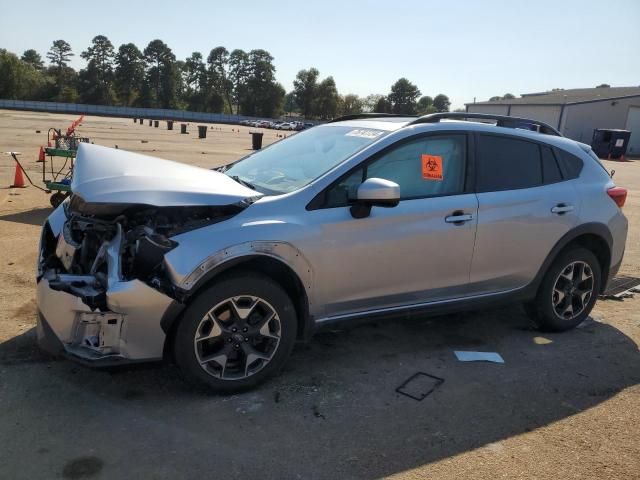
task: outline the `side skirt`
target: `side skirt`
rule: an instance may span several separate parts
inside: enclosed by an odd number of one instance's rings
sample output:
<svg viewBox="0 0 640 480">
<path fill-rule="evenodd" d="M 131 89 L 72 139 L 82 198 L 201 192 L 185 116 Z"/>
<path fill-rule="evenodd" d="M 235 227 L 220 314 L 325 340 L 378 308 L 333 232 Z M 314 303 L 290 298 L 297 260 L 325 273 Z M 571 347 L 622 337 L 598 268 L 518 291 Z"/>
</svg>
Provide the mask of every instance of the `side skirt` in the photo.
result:
<svg viewBox="0 0 640 480">
<path fill-rule="evenodd" d="M 536 296 L 537 285 L 531 284 L 527 286 L 506 291 L 469 297 L 460 298 L 378 309 L 320 318 L 315 320 L 315 331 L 345 323 L 360 323 L 368 321 L 396 318 L 408 313 L 432 316 L 484 308 L 490 308 L 508 304 L 521 302 L 532 299 Z"/>
</svg>

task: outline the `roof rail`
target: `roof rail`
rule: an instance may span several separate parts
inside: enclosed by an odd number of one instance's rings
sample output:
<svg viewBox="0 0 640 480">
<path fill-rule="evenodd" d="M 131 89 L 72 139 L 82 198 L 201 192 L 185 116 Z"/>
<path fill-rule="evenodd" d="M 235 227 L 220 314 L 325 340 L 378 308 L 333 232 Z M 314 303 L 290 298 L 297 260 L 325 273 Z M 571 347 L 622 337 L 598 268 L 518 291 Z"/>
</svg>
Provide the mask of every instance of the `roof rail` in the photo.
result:
<svg viewBox="0 0 640 480">
<path fill-rule="evenodd" d="M 331 123 L 350 120 L 364 119 L 385 118 L 401 117 L 408 118 L 408 117 L 419 118 L 415 115 L 397 114 L 381 113 L 362 113 L 356 114 L 345 115 L 331 120 L 326 123 Z"/>
<path fill-rule="evenodd" d="M 460 120 L 473 119 L 496 120 L 496 126 L 508 128 L 520 128 L 535 127 L 539 133 L 558 136 L 562 136 L 560 132 L 546 123 L 537 120 L 515 117 L 482 113 L 456 112 L 442 112 L 422 116 L 411 122 L 406 126 L 427 123 L 436 123 L 444 119 L 458 119 Z"/>
</svg>

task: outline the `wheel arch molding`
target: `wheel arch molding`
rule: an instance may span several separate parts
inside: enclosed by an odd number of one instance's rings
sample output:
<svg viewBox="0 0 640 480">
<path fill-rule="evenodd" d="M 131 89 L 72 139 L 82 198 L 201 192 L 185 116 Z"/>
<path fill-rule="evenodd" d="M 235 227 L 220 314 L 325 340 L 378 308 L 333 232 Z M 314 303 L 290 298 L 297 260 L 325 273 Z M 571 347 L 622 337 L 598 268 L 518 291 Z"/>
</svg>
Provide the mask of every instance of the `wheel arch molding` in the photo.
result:
<svg viewBox="0 0 640 480">
<path fill-rule="evenodd" d="M 536 291 L 541 283 L 544 276 L 557 257 L 570 246 L 577 245 L 584 247 L 592 251 L 596 256 L 600 263 L 601 273 L 600 292 L 605 290 L 611 266 L 611 254 L 613 239 L 609 229 L 605 224 L 594 222 L 579 225 L 568 232 L 556 243 L 545 259 L 536 276 L 533 282 Z"/>
<path fill-rule="evenodd" d="M 210 256 L 200 263 L 193 271 L 186 276 L 179 287 L 182 293 L 182 303 L 186 304 L 206 286 L 217 280 L 223 275 L 240 270 L 259 272 L 271 278 L 280 284 L 290 297 L 295 306 L 298 319 L 298 338 L 304 340 L 308 340 L 313 332 L 313 321 L 310 313 L 313 305 L 313 271 L 311 265 L 301 252 L 294 246 L 286 242 L 268 241 L 251 241 L 226 248 Z M 163 319 L 163 329 L 168 333 L 172 328 L 172 324 L 179 319 L 179 314 L 170 319 Z"/>
</svg>

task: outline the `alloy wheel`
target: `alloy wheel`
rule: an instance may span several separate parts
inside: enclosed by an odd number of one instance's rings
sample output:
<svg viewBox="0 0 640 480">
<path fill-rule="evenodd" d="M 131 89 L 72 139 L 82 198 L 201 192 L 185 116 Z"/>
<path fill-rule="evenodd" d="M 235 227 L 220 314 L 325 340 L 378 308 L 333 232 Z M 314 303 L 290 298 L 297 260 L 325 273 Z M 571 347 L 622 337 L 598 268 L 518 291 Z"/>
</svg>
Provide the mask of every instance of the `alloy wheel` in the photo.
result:
<svg viewBox="0 0 640 480">
<path fill-rule="evenodd" d="M 588 304 L 594 294 L 594 289 L 595 285 L 593 272 L 590 266 L 586 262 L 580 261 L 575 261 L 566 266 L 560 273 L 555 281 L 552 296 L 552 306 L 557 316 L 566 320 L 572 320 L 582 313 Z"/>
<path fill-rule="evenodd" d="M 270 362 L 277 350 L 281 336 L 281 326 L 277 311 L 267 302 L 259 297 L 246 295 L 229 298 L 219 303 L 207 312 L 198 325 L 194 339 L 194 347 L 197 360 L 205 371 L 214 377 L 226 380 L 237 380 L 246 378 L 260 371 Z"/>
</svg>

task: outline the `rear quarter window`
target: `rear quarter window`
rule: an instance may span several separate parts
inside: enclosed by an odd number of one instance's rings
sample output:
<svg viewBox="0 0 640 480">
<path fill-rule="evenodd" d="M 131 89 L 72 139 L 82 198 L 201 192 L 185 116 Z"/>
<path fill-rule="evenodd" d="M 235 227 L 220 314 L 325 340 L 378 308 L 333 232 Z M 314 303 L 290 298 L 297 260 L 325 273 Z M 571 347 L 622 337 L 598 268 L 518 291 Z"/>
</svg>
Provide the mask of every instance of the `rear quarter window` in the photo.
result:
<svg viewBox="0 0 640 480">
<path fill-rule="evenodd" d="M 541 146 L 541 151 L 543 174 L 543 180 L 545 184 L 560 182 L 563 178 L 559 167 L 555 157 L 550 147 L 545 146 Z"/>
<path fill-rule="evenodd" d="M 582 159 L 566 151 L 559 148 L 554 149 L 557 158 L 565 180 L 568 180 L 578 178 L 584 165 Z"/>
</svg>

